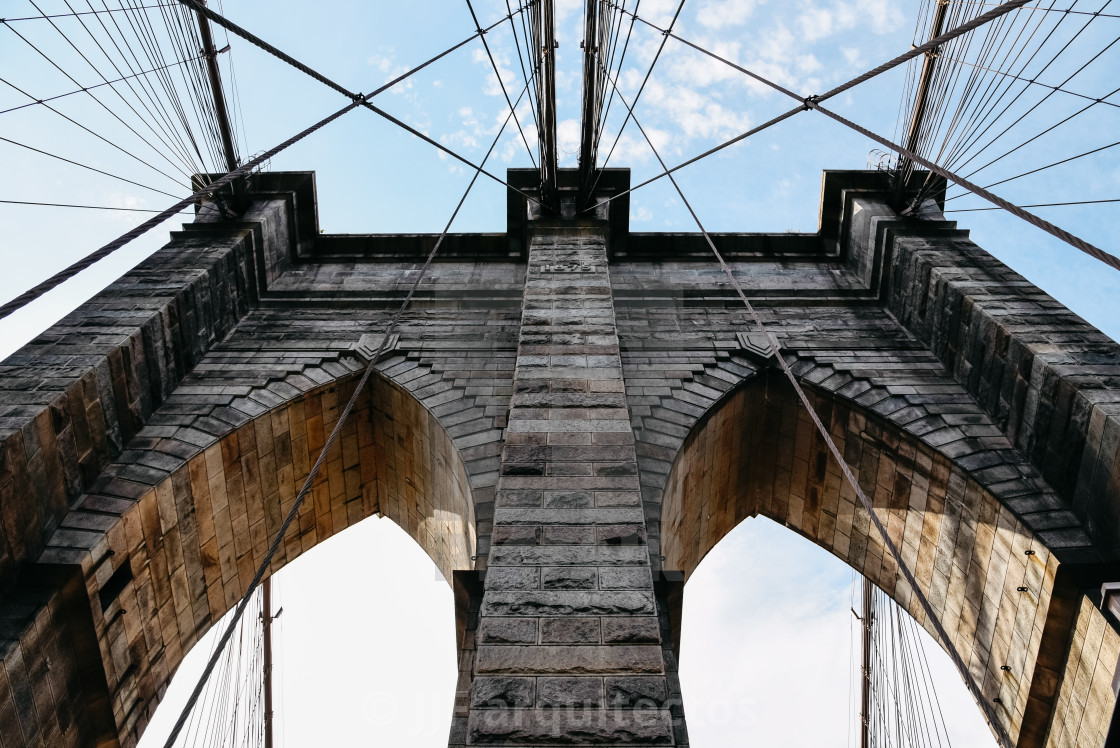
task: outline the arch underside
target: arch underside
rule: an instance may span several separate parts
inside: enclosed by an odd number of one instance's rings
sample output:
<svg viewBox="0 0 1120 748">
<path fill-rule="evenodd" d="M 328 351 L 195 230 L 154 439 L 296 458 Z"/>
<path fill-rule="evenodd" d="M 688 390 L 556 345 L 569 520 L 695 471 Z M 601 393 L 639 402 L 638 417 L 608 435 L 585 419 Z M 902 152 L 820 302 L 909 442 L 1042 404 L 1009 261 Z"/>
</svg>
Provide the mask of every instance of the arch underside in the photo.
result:
<svg viewBox="0 0 1120 748">
<path fill-rule="evenodd" d="M 351 373 L 292 398 L 236 426 L 175 466 L 165 464 L 166 474 L 129 501 L 93 494 L 84 495 L 52 538 L 41 564 L 66 562 L 81 564 L 116 728 L 123 745 L 136 744 L 173 674 L 187 652 L 245 593 L 359 378 Z M 462 458 L 443 426 L 407 388 L 376 372 L 357 402 L 271 564 L 269 573 L 274 573 L 322 541 L 375 513 L 392 519 L 418 542 L 449 581 L 455 569 L 470 568 L 477 545 L 472 490 Z M 151 459 L 165 455 L 134 438 L 120 465 L 142 464 L 145 450 Z M 401 360 L 388 359 L 381 369 L 390 369 Z M 105 529 L 87 529 L 96 521 Z"/>
<path fill-rule="evenodd" d="M 1082 597 L 1072 614 L 1073 641 L 1058 673 L 1040 648 L 1052 623 L 1058 560 L 1023 522 L 961 465 L 909 432 L 857 403 L 808 384 L 810 398 L 914 574 L 984 696 L 994 706 L 1004 727 L 1020 745 L 1102 745 L 1112 706 L 1111 678 L 1120 649 L 1120 639 L 1092 604 Z M 663 567 L 691 574 L 708 551 L 743 519 L 760 515 L 773 519 L 826 549 L 877 584 L 932 633 L 932 628 L 869 520 L 786 379 L 772 369 L 753 376 L 722 399 L 692 428 L 669 472 L 661 510 Z"/>
</svg>

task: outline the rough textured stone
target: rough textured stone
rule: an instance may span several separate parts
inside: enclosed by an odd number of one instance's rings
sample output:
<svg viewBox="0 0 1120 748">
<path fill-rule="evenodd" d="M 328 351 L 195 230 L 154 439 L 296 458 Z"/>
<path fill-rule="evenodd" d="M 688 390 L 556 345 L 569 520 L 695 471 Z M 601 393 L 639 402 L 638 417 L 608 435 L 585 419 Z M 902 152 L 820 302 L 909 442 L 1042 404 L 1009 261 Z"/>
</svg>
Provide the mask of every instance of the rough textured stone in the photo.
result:
<svg viewBox="0 0 1120 748">
<path fill-rule="evenodd" d="M 540 645 L 536 646 L 483 646 L 478 649 L 476 668 L 481 673 L 526 674 L 586 674 L 627 672 L 638 673 L 662 673 L 664 668 L 660 647 L 645 645 L 587 646 L 554 646 Z"/>
<path fill-rule="evenodd" d="M 540 640 L 542 644 L 571 643 L 582 643 L 599 644 L 601 640 L 600 628 L 602 618 L 593 618 L 565 617 L 561 618 L 539 618 L 540 628 Z"/>
<path fill-rule="evenodd" d="M 603 700 L 603 679 L 595 677 L 543 677 L 537 679 L 537 707 L 589 708 L 601 708 Z"/>
<path fill-rule="evenodd" d="M 539 745 L 672 745 L 671 714 L 666 710 L 543 710 L 519 710 L 479 711 L 469 716 L 469 741 L 474 744 Z"/>
<path fill-rule="evenodd" d="M 478 677 L 471 682 L 471 704 L 472 708 L 529 707 L 533 705 L 535 684 L 533 678 L 522 678 Z"/>
<path fill-rule="evenodd" d="M 367 362 L 383 341 L 387 350 L 272 565 L 273 571 L 370 514 L 390 517 L 418 541 L 457 591 L 461 667 L 450 744 L 687 744 L 672 641 L 671 573 L 690 574 L 705 554 L 743 519 L 764 515 L 808 537 L 869 577 L 931 627 L 784 378 L 698 234 L 621 235 L 605 222 L 521 221 L 518 235 L 449 235 L 418 296 L 387 339 L 382 332 L 436 236 L 330 237 L 317 233 L 311 175 L 265 175 L 243 221 L 226 224 L 206 210 L 160 251 L 0 365 L 0 709 L 0 741 L 4 746 L 89 744 L 103 739 L 133 746 L 185 652 L 240 598 Z M 1120 348 L 976 246 L 951 221 L 899 219 L 878 190 L 876 174 L 828 173 L 819 235 L 714 235 L 734 273 L 748 284 L 759 314 L 875 507 L 994 716 L 1020 748 L 1101 747 L 1108 725 L 1120 635 L 1080 590 L 1100 586 L 1120 554 Z M 561 679 L 605 683 L 604 704 L 568 713 Z M 625 710 L 654 714 L 649 724 L 631 725 Z"/>
</svg>

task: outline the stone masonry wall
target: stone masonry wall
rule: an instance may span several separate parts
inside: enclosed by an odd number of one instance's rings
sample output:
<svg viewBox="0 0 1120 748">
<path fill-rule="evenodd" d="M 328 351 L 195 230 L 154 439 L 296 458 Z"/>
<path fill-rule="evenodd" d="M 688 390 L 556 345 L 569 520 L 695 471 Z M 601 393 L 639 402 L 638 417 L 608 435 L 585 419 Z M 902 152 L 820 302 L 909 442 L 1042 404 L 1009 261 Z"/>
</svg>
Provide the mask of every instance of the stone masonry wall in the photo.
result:
<svg viewBox="0 0 1120 748">
<path fill-rule="evenodd" d="M 528 225 L 529 262 L 510 256 L 502 236 L 459 235 L 430 269 L 272 570 L 373 512 L 402 524 L 455 583 L 462 658 L 451 745 L 688 744 L 675 668 L 680 572 L 689 573 L 737 522 L 758 513 L 783 523 L 864 571 L 912 612 L 919 611 L 784 382 L 779 379 L 750 319 L 695 235 L 642 235 L 613 253 L 606 224 L 545 222 Z M 270 175 L 250 213 L 237 222 L 204 214 L 161 251 L 0 366 L 0 740 L 6 746 L 135 743 L 184 652 L 238 599 L 392 311 L 398 307 L 435 237 L 317 237 L 311 176 Z M 1112 683 L 1120 637 L 1083 592 L 1105 580 L 1120 549 L 1119 348 L 976 247 L 952 222 L 901 220 L 872 190 L 869 175 L 826 176 L 825 235 L 717 235 L 722 249 L 904 550 L 976 680 L 1022 748 L 1101 745 L 1114 704 Z"/>
<path fill-rule="evenodd" d="M 468 641 L 462 664 L 469 689 L 457 702 L 450 744 L 540 745 L 544 744 L 687 745 L 682 713 L 668 709 L 669 699 L 680 700 L 670 653 L 663 650 L 645 538 L 633 438 L 626 405 L 607 263 L 605 227 L 574 229 L 539 226 L 531 239 L 513 398 L 501 464 L 493 533 L 474 643 Z"/>
</svg>

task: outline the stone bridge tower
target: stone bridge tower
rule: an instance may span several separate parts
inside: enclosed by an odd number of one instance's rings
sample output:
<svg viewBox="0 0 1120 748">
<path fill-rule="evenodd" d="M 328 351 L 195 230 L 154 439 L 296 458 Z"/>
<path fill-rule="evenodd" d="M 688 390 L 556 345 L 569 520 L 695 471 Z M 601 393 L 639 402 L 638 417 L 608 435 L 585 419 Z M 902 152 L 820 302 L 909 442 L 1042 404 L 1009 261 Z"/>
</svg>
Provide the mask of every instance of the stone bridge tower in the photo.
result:
<svg viewBox="0 0 1120 748">
<path fill-rule="evenodd" d="M 922 611 L 855 497 L 698 234 L 630 234 L 623 199 L 593 220 L 535 219 L 512 197 L 506 234 L 452 235 L 400 325 L 272 566 L 274 572 L 319 542 L 376 512 L 395 520 L 425 549 L 455 587 L 461 670 L 450 745 L 688 745 L 675 653 L 682 588 L 702 557 L 741 520 L 763 514 L 818 544 L 866 575 L 922 621 Z M 312 173 L 261 176 L 241 219 L 222 222 L 205 209 L 160 251 L 7 360 L 0 371 L 0 740 L 2 746 L 134 745 L 184 654 L 242 596 L 274 534 L 434 236 L 320 236 Z M 1116 620 L 1099 610 L 1101 584 L 1120 580 L 1120 347 L 974 245 L 953 221 L 897 217 L 875 173 L 831 171 L 824 176 L 819 233 L 715 235 L 928 598 L 1000 729 L 1019 747 L 1102 746 L 1110 730 L 1120 642 Z M 611 171 L 604 188 L 624 188 L 628 173 Z"/>
</svg>

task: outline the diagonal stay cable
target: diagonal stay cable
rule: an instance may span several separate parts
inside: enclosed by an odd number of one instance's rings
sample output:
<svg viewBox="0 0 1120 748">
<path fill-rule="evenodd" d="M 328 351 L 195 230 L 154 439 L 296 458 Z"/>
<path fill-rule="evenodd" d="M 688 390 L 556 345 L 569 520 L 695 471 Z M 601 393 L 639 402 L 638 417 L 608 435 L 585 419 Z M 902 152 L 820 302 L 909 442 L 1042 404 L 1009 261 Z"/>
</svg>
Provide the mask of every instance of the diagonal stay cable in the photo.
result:
<svg viewBox="0 0 1120 748">
<path fill-rule="evenodd" d="M 164 195 L 173 198 L 177 198 L 178 196 L 160 189 L 146 185 L 94 167 L 27 145 L 23 143 L 0 136 L 0 141 L 8 143 L 70 164 L 85 169 Z"/>
<path fill-rule="evenodd" d="M 539 201 L 415 129 L 370 103 L 370 99 L 395 85 L 507 21 L 508 17 L 504 16 L 492 24 L 482 29 L 418 66 L 405 72 L 366 95 L 352 92 L 344 87 L 295 59 L 196 0 L 178 0 L 181 4 L 201 13 L 214 22 L 255 45 L 373 112 L 401 127 L 500 184 L 535 203 Z M 516 13 L 524 12 L 524 8 L 520 8 Z"/>
<path fill-rule="evenodd" d="M 359 106 L 361 100 L 356 100 L 278 145 L 254 158 L 156 215 L 90 254 L 4 304 L 0 306 L 0 320 L 43 295 L 115 251 L 183 210 L 197 200 L 210 195 L 216 190 L 232 182 L 292 145 Z"/>
<path fill-rule="evenodd" d="M 1010 0 L 962 25 L 944 33 L 880 65 L 816 98 L 818 102 L 832 97 L 883 73 L 945 43 L 1026 4 L 1029 0 Z M 618 193 L 601 202 L 609 202 L 622 197 L 636 190 L 743 140 L 811 107 L 805 103 L 712 148 L 627 190 Z M 684 40 L 674 34 L 666 34 L 743 73 L 776 90 L 801 101 L 802 97 L 777 84 L 762 77 L 733 62 Z M 645 23 L 662 32 L 666 31 L 638 18 Z M 589 206 L 585 211 L 591 210 L 594 206 Z"/>
<path fill-rule="evenodd" d="M 681 0 L 670 23 L 667 31 L 663 33 L 663 37 L 638 90 L 634 98 L 634 105 L 636 106 L 651 76 L 670 35 L 680 15 L 686 0 Z M 632 116 L 629 110 L 623 122 L 601 167 L 597 170 L 591 164 L 591 172 L 596 173 L 596 177 L 586 194 L 593 194 L 601 176 L 620 141 L 623 133 Z M 598 152 L 598 148 L 602 135 L 601 130 L 594 144 L 593 152 Z"/>
<path fill-rule="evenodd" d="M 12 26 L 4 24 L 7 28 L 75 85 L 84 89 L 84 93 L 113 118 L 150 148 L 154 153 L 167 162 L 189 180 L 190 171 L 177 164 L 127 122 L 115 111 L 93 93 L 89 87 L 85 87 L 50 56 Z M 108 80 L 101 72 L 59 27 L 51 20 L 51 25 L 90 67 L 96 72 L 103 82 Z M 151 126 L 121 94 L 115 87 L 110 86 L 109 90 L 116 94 L 145 125 Z M 174 181 L 178 180 L 154 166 L 150 166 Z M 138 158 L 128 150 L 115 146 L 125 154 Z M 54 108 L 44 104 L 50 110 L 57 112 Z M 165 141 L 161 141 L 165 148 L 169 147 Z M 80 126 L 90 132 L 87 127 Z"/>
<path fill-rule="evenodd" d="M 181 712 L 165 744 L 165 748 L 172 748 L 211 674 L 222 651 L 228 643 L 256 588 L 263 579 L 288 530 L 296 519 L 300 509 L 327 457 L 370 379 L 387 347 L 390 336 L 412 300 L 456 218 L 482 171 L 480 166 L 476 171 L 436 242 L 416 276 L 400 306 L 388 320 L 381 340 L 325 442 L 309 473 L 256 571 L 197 683 Z M 505 131 L 513 112 L 512 107 L 482 161 L 483 165 L 489 159 Z M 518 99 L 519 103 L 530 86 L 526 85 Z M 356 107 L 356 102 L 345 111 Z"/>
<path fill-rule="evenodd" d="M 529 78 L 529 74 L 525 66 L 525 58 L 522 52 L 520 40 L 516 25 L 513 20 L 513 12 L 510 4 L 510 0 L 505 0 L 510 28 L 515 45 L 516 52 L 521 70 L 522 76 L 522 80 L 528 84 Z M 536 117 L 536 108 L 533 100 L 532 91 L 530 88 L 529 97 L 529 107 L 532 117 L 534 125 L 539 133 L 540 129 Z M 524 14 L 522 11 L 521 19 L 524 23 Z M 539 1 L 537 0 L 530 0 L 530 3 Z M 519 9 L 523 4 L 519 2 Z"/>
<path fill-rule="evenodd" d="M 534 170 L 538 168 L 518 117 L 513 109 L 514 106 L 510 99 L 509 94 L 489 45 L 471 1 L 466 0 L 466 3 L 485 50 L 498 84 L 507 103 L 513 113 L 513 120 L 519 132 L 524 145 L 533 165 Z"/>
<path fill-rule="evenodd" d="M 1085 106 L 1007 151 L 983 165 L 972 170 L 967 176 L 970 177 L 1000 161 L 1010 155 L 1061 126 L 1087 111 L 1098 103 L 1102 103 L 1106 99 L 1120 92 L 1119 86 L 1104 97 Z M 1009 126 L 1003 133 L 1010 131 Z M 980 150 L 974 155 L 979 155 Z M 1024 121 L 1020 119 L 1015 122 Z"/>
<path fill-rule="evenodd" d="M 1106 101 L 1101 98 L 1095 97 L 1041 82 L 1032 78 L 1025 78 L 1006 71 L 977 65 L 964 59 L 948 58 L 942 58 L 944 62 L 948 62 L 976 67 L 983 71 L 1010 78 L 1014 80 L 1041 87 L 1091 101 L 1105 104 L 1120 109 L 1120 104 Z"/>
<path fill-rule="evenodd" d="M 977 17 L 920 45 L 913 47 L 906 52 L 853 79 L 826 92 L 817 98 L 820 102 L 834 97 L 928 51 L 934 50 L 946 42 L 967 33 L 1025 5 L 1029 0 L 1010 0 Z"/>
<path fill-rule="evenodd" d="M 928 599 L 876 511 L 872 501 L 864 491 L 789 365 L 782 353 L 776 337 L 768 330 L 761 317 L 744 292 L 740 283 L 718 249 L 674 178 L 669 174 L 670 181 L 700 230 L 718 263 L 760 332 L 766 336 L 774 356 L 849 484 L 855 493 L 911 590 L 916 595 L 928 621 L 932 624 L 963 680 L 985 715 L 1003 747 L 1013 748 L 1014 744 L 990 703 L 983 695 Z M 635 123 L 664 170 L 668 168 L 640 123 L 634 118 Z M 631 107 L 619 91 L 619 98 L 626 107 Z"/>
<path fill-rule="evenodd" d="M 636 15 L 631 19 L 622 48 L 621 54 L 619 54 L 617 66 L 613 63 L 613 51 L 611 61 L 608 65 L 608 70 L 616 70 L 616 75 L 620 75 L 624 64 L 636 19 Z M 599 130 L 601 134 L 607 124 L 611 106 L 614 96 L 614 88 L 612 87 L 600 121 Z M 641 0 L 637 0 L 634 7 L 634 13 L 636 14 L 640 7 Z M 620 10 L 620 18 L 625 12 L 625 0 L 623 0 L 623 6 Z M 612 2 L 611 7 L 617 7 Z M 616 52 L 617 50 L 617 37 L 616 39 Z M 595 147 L 598 148 L 598 140 Z"/>
<path fill-rule="evenodd" d="M 105 82 L 59 94 L 54 96 L 1 110 L 0 115 L 30 107 L 45 104 L 49 102 L 101 87 L 130 79 L 149 75 L 159 70 L 190 63 L 203 57 L 199 56 L 177 61 Z"/>
<path fill-rule="evenodd" d="M 96 10 L 53 14 L 32 16 L 8 18 L 0 18 L 0 23 L 35 20 L 45 20 L 55 18 L 60 18 L 77 17 L 87 15 L 96 15 L 106 13 L 126 12 L 127 8 L 108 8 L 105 10 Z M 170 7 L 173 3 L 138 6 L 144 9 L 149 9 L 166 7 Z"/>
<path fill-rule="evenodd" d="M 50 207 L 77 208 L 116 211 L 151 213 L 158 213 L 159 211 L 152 209 L 147 209 L 109 206 L 43 202 L 0 199 L 0 204 L 5 204 Z"/>
<path fill-rule="evenodd" d="M 137 92 L 130 78 L 124 77 L 123 83 L 152 121 L 150 122 L 144 116 L 114 84 L 109 88 L 117 97 L 147 128 L 158 141 L 169 151 L 175 154 L 183 165 L 187 174 L 203 171 L 197 163 L 192 163 L 188 153 L 175 147 L 182 145 L 182 140 L 173 133 Z M 119 77 L 126 75 L 81 16 L 75 19 Z M 73 42 L 67 38 L 67 42 L 79 55 L 104 83 L 108 83 L 109 79 L 87 55 L 81 52 Z M 51 26 L 65 37 L 65 33 L 54 21 L 50 21 Z M 116 40 L 109 36 L 110 42 L 123 57 Z M 70 0 L 63 0 L 67 7 L 73 11 Z M 99 18 L 94 18 L 105 31 L 105 25 Z M 35 0 L 30 0 L 33 7 L 41 11 Z M 145 143 L 154 148 L 155 144 L 151 143 L 144 139 Z M 190 57 L 189 53 L 185 51 L 182 57 Z M 165 154 L 164 159 L 172 162 Z"/>
<path fill-rule="evenodd" d="M 985 185 L 984 188 L 989 189 L 993 187 L 1061 165 L 1120 145 L 1120 140 L 1052 163 Z M 945 203 L 966 196 L 971 193 L 966 192 L 946 198 Z"/>
<path fill-rule="evenodd" d="M 1034 204 L 1020 206 L 1025 208 L 1071 206 L 1111 203 L 1116 203 L 1120 202 L 1120 198 L 1112 199 L 1084 200 L 1080 201 Z M 943 212 L 972 212 L 996 210 L 1002 209 L 998 206 L 991 206 L 991 207 L 956 209 L 949 209 Z"/>
<path fill-rule="evenodd" d="M 991 20 L 1024 4 L 1030 0 L 1012 0 L 996 9 L 980 16 L 870 71 L 819 96 L 801 97 L 778 84 L 709 52 L 708 54 L 746 73 L 757 80 L 792 98 L 803 101 L 803 108 L 816 110 L 851 129 L 887 147 L 970 191 L 1113 268 L 1120 270 L 1120 259 L 1113 255 L 973 183 L 966 179 L 855 123 L 832 111 L 820 106 L 820 102 L 829 97 L 834 96 L 912 57 L 923 47 L 938 46 L 948 38 L 959 36 L 967 30 L 978 26 L 981 19 Z M 666 171 L 657 177 L 668 176 L 680 166 L 670 170 L 662 164 Z M 704 154 L 708 155 L 732 143 L 728 142 Z M 799 110 L 792 110 L 780 118 L 791 116 Z M 745 133 L 732 141 L 743 140 Z M 698 157 L 685 163 L 696 162 Z M 611 198 L 620 197 L 625 192 Z"/>
<path fill-rule="evenodd" d="M 140 225 L 28 290 L 6 303 L 0 306 L 0 320 L 58 286 L 67 280 L 184 209 L 196 200 L 207 195 L 247 173 L 273 156 L 346 113 L 362 105 L 370 106 L 369 99 L 391 86 L 404 79 L 466 43 L 468 39 L 420 66 L 405 73 L 368 95 L 348 94 L 352 99 L 352 103 L 270 150 L 265 152 L 153 217 Z M 428 141 L 500 183 L 505 183 L 427 137 L 380 110 L 375 108 L 377 112 Z M 188 3 L 194 0 L 180 0 Z"/>
<path fill-rule="evenodd" d="M 131 152 L 108 138 L 102 135 L 59 110 L 30 93 L 0 76 L 0 82 L 25 96 L 36 104 L 41 104 L 44 108 L 67 121 L 118 151 L 176 183 L 181 184 L 178 178 L 166 173 L 158 167 Z M 84 92 L 88 93 L 88 89 L 83 89 Z"/>
<path fill-rule="evenodd" d="M 1120 19 L 1120 15 L 1105 13 L 1098 11 L 1080 11 L 1069 8 L 1044 8 L 1037 6 L 1025 6 L 1026 9 L 1033 11 L 1040 11 L 1046 13 L 1059 13 L 1067 15 L 1082 15 L 1106 18 Z M 993 3 L 979 3 L 979 7 L 988 7 Z"/>
<path fill-rule="evenodd" d="M 1120 258 L 1113 255 L 1008 201 L 930 161 L 915 154 L 902 146 L 884 138 L 809 99 L 807 105 L 832 119 L 929 169 L 1027 222 L 1041 229 L 1090 256 L 1115 269 L 1120 270 Z"/>
</svg>

